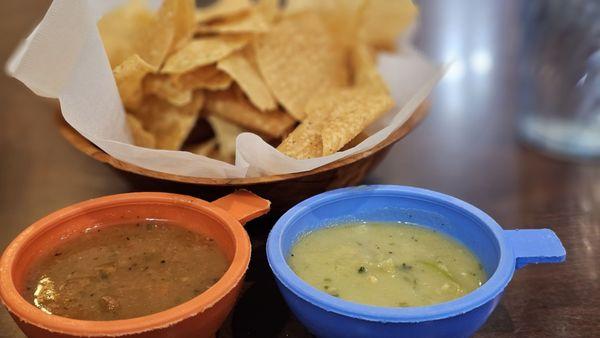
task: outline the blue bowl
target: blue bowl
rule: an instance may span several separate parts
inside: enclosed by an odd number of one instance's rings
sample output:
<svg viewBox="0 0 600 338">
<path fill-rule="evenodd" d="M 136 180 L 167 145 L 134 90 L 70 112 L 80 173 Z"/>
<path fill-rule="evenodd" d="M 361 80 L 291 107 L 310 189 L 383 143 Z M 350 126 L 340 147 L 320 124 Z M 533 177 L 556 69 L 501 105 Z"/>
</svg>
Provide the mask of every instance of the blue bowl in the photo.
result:
<svg viewBox="0 0 600 338">
<path fill-rule="evenodd" d="M 468 337 L 481 327 L 498 303 L 515 270 L 531 263 L 551 263 L 565 261 L 565 249 L 553 231 L 547 229 L 531 230 L 504 230 L 488 215 L 464 201 L 436 192 L 411 187 L 379 185 L 355 187 L 336 190 L 318 195 L 304 201 L 292 208 L 279 219 L 269 235 L 267 243 L 267 257 L 281 293 L 288 305 L 299 321 L 318 337 L 342 337 L 347 338 L 382 337 Z M 316 229 L 347 221 L 382 221 L 415 223 L 446 234 L 469 248 L 479 259 L 490 278 L 480 287 L 467 295 L 451 301 L 430 306 L 416 307 L 382 307 L 359 304 L 334 297 L 311 286 L 298 277 L 288 265 L 286 259 L 295 242 L 303 235 Z"/>
</svg>

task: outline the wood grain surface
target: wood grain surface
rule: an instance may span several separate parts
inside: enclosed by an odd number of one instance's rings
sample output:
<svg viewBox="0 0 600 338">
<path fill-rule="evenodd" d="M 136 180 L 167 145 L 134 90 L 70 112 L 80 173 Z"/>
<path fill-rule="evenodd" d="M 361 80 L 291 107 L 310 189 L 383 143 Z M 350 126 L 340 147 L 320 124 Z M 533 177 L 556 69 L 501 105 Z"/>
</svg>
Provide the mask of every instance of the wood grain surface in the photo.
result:
<svg viewBox="0 0 600 338">
<path fill-rule="evenodd" d="M 520 1 L 421 0 L 423 23 L 416 36 L 419 46 L 435 60 L 448 61 L 448 46 L 457 46 L 467 51 L 486 49 L 491 63 L 486 70 L 468 66 L 469 54 L 460 52 L 453 56 L 466 61 L 461 73 L 449 73 L 435 91 L 429 116 L 421 125 L 393 147 L 377 169 L 367 177 L 366 183 L 378 183 L 412 185 L 440 191 L 468 201 L 487 212 L 505 228 L 552 228 L 562 240 L 567 250 L 567 262 L 559 265 L 529 266 L 515 274 L 499 306 L 475 337 L 600 337 L 600 167 L 596 162 L 579 163 L 553 160 L 521 144 L 516 136 L 515 125 L 520 89 L 517 79 L 520 26 L 518 13 Z M 0 249 L 30 223 L 50 212 L 76 202 L 103 195 L 131 191 L 152 190 L 181 191 L 170 185 L 139 182 L 79 152 L 60 135 L 54 120 L 55 103 L 36 96 L 21 84 L 1 74 L 0 82 Z M 246 225 L 253 242 L 252 260 L 243 296 L 218 337 L 295 338 L 312 337 L 289 312 L 275 287 L 264 253 L 264 242 L 277 212 Z M 42 16 L 49 5 L 50 0 L 2 0 L 0 4 L 0 63 L 4 63 L 12 50 Z M 0 312 L 0 337 L 23 337 L 3 308 Z M 211 187 L 190 192 L 199 196 L 215 195 Z M 302 187 L 288 187 L 290 195 Z M 464 25 L 456 29 L 457 21 Z"/>
</svg>

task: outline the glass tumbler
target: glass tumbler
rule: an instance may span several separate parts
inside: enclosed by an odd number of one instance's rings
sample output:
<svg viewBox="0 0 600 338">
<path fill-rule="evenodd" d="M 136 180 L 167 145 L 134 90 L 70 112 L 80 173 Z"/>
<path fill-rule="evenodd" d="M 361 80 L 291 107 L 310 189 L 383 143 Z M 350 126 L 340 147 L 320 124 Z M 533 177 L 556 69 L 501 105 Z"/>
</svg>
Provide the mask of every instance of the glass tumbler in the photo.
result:
<svg viewBox="0 0 600 338">
<path fill-rule="evenodd" d="M 525 29 L 522 42 L 519 69 L 520 96 L 518 120 L 518 129 L 522 138 L 535 146 L 555 155 L 572 158 L 600 159 L 600 0 L 529 0 L 522 2 L 521 13 Z"/>
</svg>

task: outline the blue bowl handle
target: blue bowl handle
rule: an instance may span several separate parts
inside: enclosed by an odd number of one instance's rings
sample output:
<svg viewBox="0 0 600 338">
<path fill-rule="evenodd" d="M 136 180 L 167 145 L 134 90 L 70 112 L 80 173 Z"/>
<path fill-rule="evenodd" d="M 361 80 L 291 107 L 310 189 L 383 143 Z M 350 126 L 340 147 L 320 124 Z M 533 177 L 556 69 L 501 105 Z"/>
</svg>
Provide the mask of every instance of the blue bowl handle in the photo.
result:
<svg viewBox="0 0 600 338">
<path fill-rule="evenodd" d="M 516 268 L 519 269 L 528 264 L 549 263 L 558 263 L 563 262 L 566 258 L 566 252 L 560 240 L 552 230 L 548 229 L 528 229 L 526 230 L 505 230 L 504 235 L 509 244 L 513 249 L 516 260 Z"/>
</svg>

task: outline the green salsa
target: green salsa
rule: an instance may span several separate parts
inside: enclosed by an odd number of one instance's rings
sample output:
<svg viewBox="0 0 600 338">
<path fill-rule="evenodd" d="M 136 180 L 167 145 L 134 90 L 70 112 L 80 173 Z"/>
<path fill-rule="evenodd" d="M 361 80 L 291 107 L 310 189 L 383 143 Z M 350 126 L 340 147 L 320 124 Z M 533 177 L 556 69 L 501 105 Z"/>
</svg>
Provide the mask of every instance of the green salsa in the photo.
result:
<svg viewBox="0 0 600 338">
<path fill-rule="evenodd" d="M 477 259 L 466 247 L 452 239 L 435 231 L 407 223 L 348 223 L 317 230 L 304 236 L 294 245 L 288 258 L 288 263 L 298 276 L 311 285 L 333 296 L 354 302 L 378 306 L 395 307 L 425 306 L 448 301 L 462 296 L 476 289 L 488 279 L 482 266 Z"/>
</svg>

